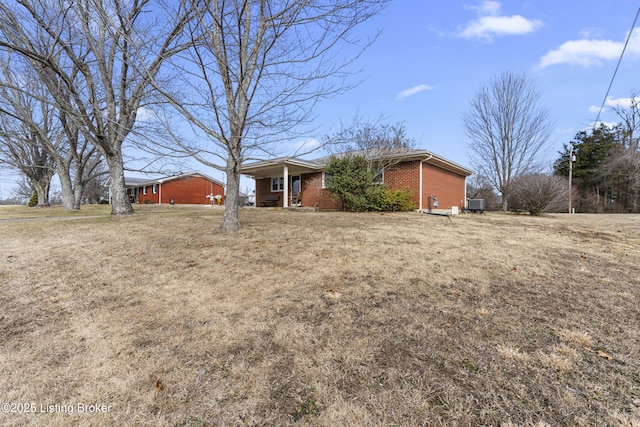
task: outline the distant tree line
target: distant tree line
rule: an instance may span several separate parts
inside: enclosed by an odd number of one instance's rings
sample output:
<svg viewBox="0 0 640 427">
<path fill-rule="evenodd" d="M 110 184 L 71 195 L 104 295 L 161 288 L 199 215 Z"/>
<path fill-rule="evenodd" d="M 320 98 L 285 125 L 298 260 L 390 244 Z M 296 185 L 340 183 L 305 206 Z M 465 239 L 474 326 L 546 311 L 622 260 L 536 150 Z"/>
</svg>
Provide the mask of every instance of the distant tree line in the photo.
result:
<svg viewBox="0 0 640 427">
<path fill-rule="evenodd" d="M 638 132 L 624 122 L 615 126 L 602 125 L 589 131 L 580 131 L 570 143 L 565 145 L 554 165 L 556 175 L 569 177 L 569 158 L 572 152 L 576 159 L 572 164 L 573 204 L 578 212 L 611 213 L 640 213 L 640 152 L 638 148 Z M 628 112 L 640 119 L 636 99 Z"/>
<path fill-rule="evenodd" d="M 578 132 L 570 143 L 564 145 L 550 172 L 543 155 L 551 130 L 548 111 L 539 105 L 540 95 L 533 82 L 525 76 L 506 72 L 479 91 L 462 120 L 469 139 L 473 165 L 478 173 L 467 183 L 467 198 L 485 198 L 487 208 L 526 212 L 536 216 L 548 212 L 567 212 L 570 205 L 578 212 L 600 212 L 623 213 L 640 211 L 640 100 L 634 92 L 628 102 L 613 108 L 621 122 L 612 126 L 600 124 L 592 129 Z M 569 189 L 570 165 L 572 182 Z"/>
</svg>

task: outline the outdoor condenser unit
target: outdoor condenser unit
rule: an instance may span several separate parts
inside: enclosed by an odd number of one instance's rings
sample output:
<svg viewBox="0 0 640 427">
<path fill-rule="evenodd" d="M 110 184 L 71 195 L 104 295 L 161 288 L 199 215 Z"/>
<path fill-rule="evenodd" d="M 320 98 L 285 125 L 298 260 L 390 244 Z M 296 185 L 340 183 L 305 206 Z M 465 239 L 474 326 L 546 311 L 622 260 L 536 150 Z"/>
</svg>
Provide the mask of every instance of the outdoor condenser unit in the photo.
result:
<svg viewBox="0 0 640 427">
<path fill-rule="evenodd" d="M 468 199 L 467 210 L 474 212 L 483 212 L 485 209 L 485 200 L 483 199 Z"/>
</svg>

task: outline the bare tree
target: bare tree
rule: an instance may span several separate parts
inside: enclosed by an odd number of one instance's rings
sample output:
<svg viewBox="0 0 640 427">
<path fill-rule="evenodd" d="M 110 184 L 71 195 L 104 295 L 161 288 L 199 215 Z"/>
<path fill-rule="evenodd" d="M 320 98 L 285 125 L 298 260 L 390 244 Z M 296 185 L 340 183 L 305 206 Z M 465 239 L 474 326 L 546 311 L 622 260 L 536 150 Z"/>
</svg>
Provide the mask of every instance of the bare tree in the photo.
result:
<svg viewBox="0 0 640 427">
<path fill-rule="evenodd" d="M 66 114 L 66 120 L 73 122 L 83 137 L 97 148 L 105 159 L 111 176 L 112 214 L 118 215 L 134 213 L 124 186 L 123 143 L 133 130 L 139 110 L 151 99 L 151 82 L 158 74 L 164 61 L 187 46 L 180 41 L 190 15 L 181 0 L 170 4 L 151 0 L 135 1 L 51 0 L 46 2 L 35 0 L 8 0 L 0 4 L 0 48 L 24 56 L 46 85 L 58 108 Z"/>
<path fill-rule="evenodd" d="M 32 68 L 25 66 L 19 57 L 7 55 L 0 57 L 0 98 L 2 102 L 0 113 L 8 116 L 38 136 L 38 142 L 54 161 L 55 171 L 60 181 L 64 210 L 79 210 L 83 189 L 83 182 L 91 178 L 90 173 L 91 165 L 100 159 L 100 154 L 79 132 L 73 121 L 65 120 L 68 115 L 64 110 L 58 109 L 48 90 Z"/>
<path fill-rule="evenodd" d="M 224 219 L 221 228 L 227 231 L 237 230 L 240 226 L 238 215 L 238 201 L 240 178 L 240 167 L 244 161 L 268 157 L 283 151 L 280 142 L 302 134 L 302 125 L 309 123 L 314 105 L 324 98 L 342 93 L 351 86 L 347 81 L 349 67 L 362 50 L 353 51 L 353 29 L 379 12 L 389 0 L 333 0 L 320 2 L 304 0 L 219 0 L 203 1 L 193 0 L 199 14 L 199 21 L 190 28 L 194 46 L 187 56 L 181 54 L 179 67 L 184 80 L 180 81 L 181 92 L 177 93 L 159 85 L 171 103 L 192 125 L 201 138 L 196 141 L 187 141 L 176 135 L 179 149 L 206 165 L 226 172 L 227 182 Z M 340 51 L 345 45 L 351 52 Z"/>
<path fill-rule="evenodd" d="M 330 142 L 330 151 L 336 156 L 341 156 L 346 154 L 364 157 L 367 161 L 369 170 L 378 174 L 402 160 L 400 155 L 414 149 L 416 144 L 415 140 L 407 135 L 406 128 L 403 122 L 391 124 L 380 119 L 375 121 L 366 120 L 356 117 L 353 122 L 328 138 Z"/>
<path fill-rule="evenodd" d="M 469 148 L 473 154 L 472 164 L 478 173 L 486 177 L 501 195 L 502 209 L 507 210 L 507 198 L 511 183 L 515 177 L 536 170 L 538 161 L 551 132 L 551 126 L 548 110 L 540 105 L 540 94 L 533 81 L 523 75 L 517 75 L 510 72 L 505 72 L 487 86 L 483 87 L 471 102 L 470 109 L 463 115 L 463 122 L 466 133 L 471 140 Z"/>
<path fill-rule="evenodd" d="M 43 145 L 38 133 L 28 128 L 22 127 L 22 122 L 11 120 L 5 115 L 0 114 L 0 162 L 21 173 L 27 178 L 31 186 L 38 195 L 38 207 L 49 206 L 49 193 L 51 180 L 55 172 L 55 162 Z"/>
<path fill-rule="evenodd" d="M 496 194 L 494 186 L 483 176 L 475 174 L 467 179 L 466 188 L 467 194 L 467 198 L 472 199 L 485 199 L 485 206 L 486 210 L 494 210 L 499 209 L 500 205 L 498 195 Z"/>
<path fill-rule="evenodd" d="M 15 83 L 7 82 L 8 72 L 7 62 L 0 58 L 0 101 L 0 162 L 5 164 L 21 173 L 28 179 L 30 186 L 38 194 L 38 207 L 49 206 L 49 193 L 51 180 L 55 172 L 56 164 L 56 158 L 52 156 L 47 146 L 49 140 L 55 138 L 57 131 L 55 124 L 55 116 L 50 107 L 16 89 Z"/>
<path fill-rule="evenodd" d="M 640 206 L 640 100 L 636 91 L 632 91 L 629 106 L 618 105 L 613 108 L 622 121 L 617 128 L 619 144 L 615 148 L 608 159 L 602 164 L 601 171 L 613 185 L 617 194 L 617 203 L 619 211 L 639 212 Z"/>
</svg>

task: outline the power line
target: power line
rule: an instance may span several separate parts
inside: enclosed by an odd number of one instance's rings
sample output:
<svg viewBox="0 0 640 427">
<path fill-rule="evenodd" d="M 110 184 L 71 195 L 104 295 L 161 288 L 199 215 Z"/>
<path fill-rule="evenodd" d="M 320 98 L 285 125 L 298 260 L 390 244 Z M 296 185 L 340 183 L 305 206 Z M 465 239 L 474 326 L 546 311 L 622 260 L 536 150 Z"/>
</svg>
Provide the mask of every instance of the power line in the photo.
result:
<svg viewBox="0 0 640 427">
<path fill-rule="evenodd" d="M 610 82 L 604 98 L 601 105 L 593 126 L 594 130 L 598 122 L 603 109 L 618 71 L 623 57 L 628 45 L 630 40 L 637 21 L 640 14 L 640 7 L 639 7 L 632 25 L 628 35 L 619 59 Z"/>
</svg>

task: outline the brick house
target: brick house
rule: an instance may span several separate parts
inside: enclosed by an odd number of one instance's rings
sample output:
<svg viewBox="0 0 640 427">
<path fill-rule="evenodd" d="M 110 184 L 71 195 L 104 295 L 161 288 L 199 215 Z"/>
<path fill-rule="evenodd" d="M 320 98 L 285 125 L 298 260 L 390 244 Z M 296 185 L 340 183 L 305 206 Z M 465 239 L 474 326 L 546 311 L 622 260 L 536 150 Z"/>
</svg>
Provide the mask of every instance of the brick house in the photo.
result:
<svg viewBox="0 0 640 427">
<path fill-rule="evenodd" d="M 471 170 L 426 150 L 418 150 L 412 149 L 399 152 L 393 156 L 396 163 L 382 171 L 382 182 L 392 189 L 405 189 L 411 191 L 415 203 L 419 210 L 442 209 L 449 210 L 453 207 L 464 208 L 466 203 L 466 177 L 473 174 Z M 330 158 L 311 160 L 287 157 L 245 164 L 240 172 L 255 179 L 256 197 L 256 206 L 270 206 L 287 207 L 291 206 L 314 207 L 321 209 L 336 209 L 337 207 L 324 185 L 325 179 L 324 170 Z"/>
<path fill-rule="evenodd" d="M 200 172 L 190 172 L 188 173 L 155 179 L 133 178 L 125 177 L 125 187 L 130 198 L 135 203 L 174 204 L 196 204 L 207 205 L 212 204 L 211 199 L 213 197 L 213 204 L 224 204 L 225 187 L 223 183 Z M 220 196 L 219 200 L 214 196 Z"/>
</svg>

